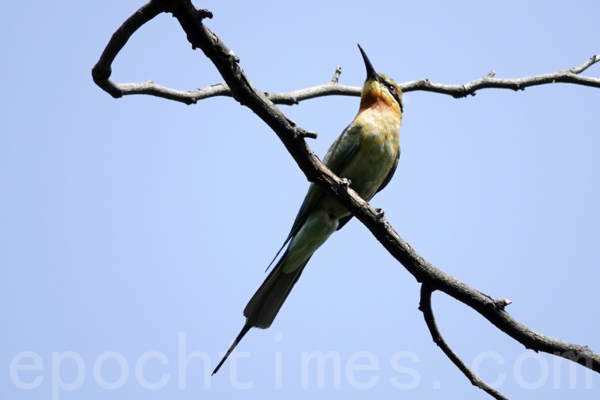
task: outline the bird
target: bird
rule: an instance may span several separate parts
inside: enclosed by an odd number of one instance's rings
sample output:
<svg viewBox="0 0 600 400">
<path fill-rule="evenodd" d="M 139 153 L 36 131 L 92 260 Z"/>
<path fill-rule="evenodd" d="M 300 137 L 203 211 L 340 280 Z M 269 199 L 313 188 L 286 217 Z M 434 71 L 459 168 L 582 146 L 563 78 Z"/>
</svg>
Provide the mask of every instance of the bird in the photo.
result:
<svg viewBox="0 0 600 400">
<path fill-rule="evenodd" d="M 365 52 L 359 44 L 359 49 L 366 67 L 367 77 L 362 89 L 359 110 L 354 120 L 331 145 L 323 160 L 324 164 L 335 174 L 349 183 L 351 188 L 367 201 L 386 187 L 394 175 L 400 158 L 399 132 L 403 113 L 402 93 L 399 86 L 387 75 L 376 72 Z M 244 309 L 245 325 L 229 349 L 212 374 L 217 373 L 226 360 L 249 330 L 254 327 L 261 329 L 269 328 L 315 251 L 335 232 L 348 223 L 353 216 L 341 203 L 319 186 L 312 183 L 296 217 L 289 234 L 279 251 L 269 266 L 273 263 L 286 245 L 287 249 Z"/>
</svg>

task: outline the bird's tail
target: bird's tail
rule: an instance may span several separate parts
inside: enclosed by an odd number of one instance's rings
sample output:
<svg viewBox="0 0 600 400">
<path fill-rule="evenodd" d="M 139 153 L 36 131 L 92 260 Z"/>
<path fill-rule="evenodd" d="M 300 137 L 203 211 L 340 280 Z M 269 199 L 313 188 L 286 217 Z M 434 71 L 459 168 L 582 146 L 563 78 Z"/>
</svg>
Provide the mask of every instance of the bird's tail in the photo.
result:
<svg viewBox="0 0 600 400">
<path fill-rule="evenodd" d="M 287 250 L 277 264 L 251 299 L 244 310 L 244 315 L 246 318 L 246 323 L 229 349 L 212 374 L 216 374 L 226 360 L 249 330 L 253 327 L 264 329 L 270 327 L 281 307 L 295 284 L 299 278 L 310 257 L 301 263 L 299 267 L 288 273 L 283 272 L 287 259 L 288 253 Z"/>
<path fill-rule="evenodd" d="M 216 374 L 227 359 L 229 356 L 237 346 L 238 344 L 246 334 L 246 333 L 253 327 L 246 324 L 242 329 L 241 331 L 235 340 L 232 344 L 223 358 L 217 366 L 213 372 L 212 375 Z"/>
<path fill-rule="evenodd" d="M 288 273 L 284 273 L 284 267 L 288 258 L 287 250 L 277 264 L 251 299 L 244 310 L 244 316 L 247 318 L 246 325 L 263 329 L 269 328 L 289 294 L 295 284 L 298 280 L 304 268 L 310 259 L 310 256 L 296 268 Z"/>
</svg>

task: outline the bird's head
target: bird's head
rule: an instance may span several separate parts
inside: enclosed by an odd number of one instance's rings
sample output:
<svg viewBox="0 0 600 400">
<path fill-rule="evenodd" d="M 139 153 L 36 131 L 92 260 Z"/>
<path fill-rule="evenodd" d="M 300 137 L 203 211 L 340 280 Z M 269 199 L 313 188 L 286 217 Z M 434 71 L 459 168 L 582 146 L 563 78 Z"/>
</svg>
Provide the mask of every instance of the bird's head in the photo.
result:
<svg viewBox="0 0 600 400">
<path fill-rule="evenodd" d="M 391 78 L 384 74 L 376 72 L 366 54 L 360 45 L 358 45 L 364 60 L 367 72 L 367 77 L 361 95 L 360 111 L 372 107 L 386 107 L 401 114 L 403 110 L 402 93 L 399 87 Z"/>
</svg>

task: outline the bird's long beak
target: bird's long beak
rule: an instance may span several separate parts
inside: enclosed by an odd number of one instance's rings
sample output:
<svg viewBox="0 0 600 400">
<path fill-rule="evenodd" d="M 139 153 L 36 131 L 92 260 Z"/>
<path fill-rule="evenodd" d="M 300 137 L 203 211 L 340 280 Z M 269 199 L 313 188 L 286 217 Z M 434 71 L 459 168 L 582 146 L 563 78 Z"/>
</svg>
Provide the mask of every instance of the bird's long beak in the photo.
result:
<svg viewBox="0 0 600 400">
<path fill-rule="evenodd" d="M 378 75 L 374 68 L 373 67 L 369 59 L 364 51 L 360 45 L 359 43 L 358 46 L 364 60 L 367 72 L 367 80 L 370 79 L 377 79 Z"/>
</svg>

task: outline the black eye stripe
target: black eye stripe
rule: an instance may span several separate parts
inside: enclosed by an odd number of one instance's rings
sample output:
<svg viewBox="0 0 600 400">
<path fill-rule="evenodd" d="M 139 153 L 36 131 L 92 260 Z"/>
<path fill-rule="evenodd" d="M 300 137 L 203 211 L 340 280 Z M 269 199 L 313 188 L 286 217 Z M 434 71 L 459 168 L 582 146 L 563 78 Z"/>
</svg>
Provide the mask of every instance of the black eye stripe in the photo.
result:
<svg viewBox="0 0 600 400">
<path fill-rule="evenodd" d="M 402 112 L 403 110 L 403 106 L 401 101 L 400 100 L 398 92 L 395 86 L 394 85 L 385 83 L 390 93 L 394 98 L 397 102 L 401 110 Z"/>
<path fill-rule="evenodd" d="M 378 74 L 377 78 L 377 82 L 378 81 L 385 86 L 397 102 L 402 112 L 403 112 L 403 105 L 399 97 L 399 92 L 394 85 L 390 83 L 380 76 Z"/>
</svg>

